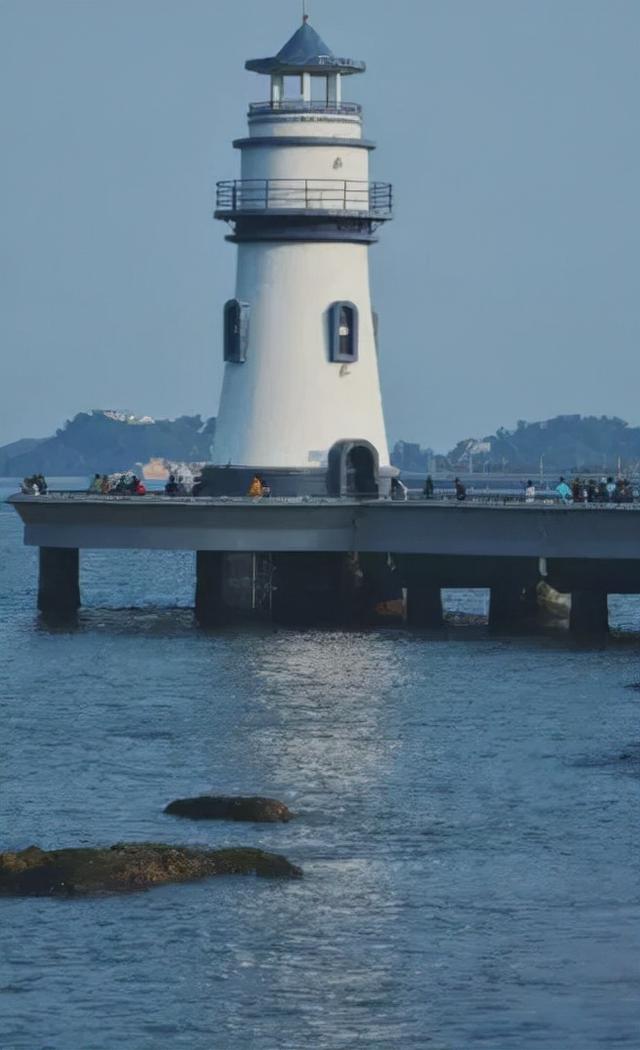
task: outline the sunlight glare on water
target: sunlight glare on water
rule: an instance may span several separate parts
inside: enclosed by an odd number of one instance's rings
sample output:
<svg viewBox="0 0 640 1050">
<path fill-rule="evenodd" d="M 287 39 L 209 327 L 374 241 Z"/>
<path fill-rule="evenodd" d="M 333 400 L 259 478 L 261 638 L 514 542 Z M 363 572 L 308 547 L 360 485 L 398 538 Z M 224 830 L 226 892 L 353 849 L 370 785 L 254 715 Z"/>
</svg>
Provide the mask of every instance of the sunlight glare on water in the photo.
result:
<svg viewBox="0 0 640 1050">
<path fill-rule="evenodd" d="M 224 878 L 128 896 L 65 901 L 46 899 L 1 899 L 0 994 L 3 1050 L 93 1050 L 178 1048 L 240 1050 L 382 1050 L 424 1047 L 430 1050 L 583 1050 L 637 1046 L 640 1027 L 640 900 L 636 833 L 640 761 L 638 636 L 592 649 L 575 645 L 567 636 L 497 640 L 481 628 L 454 627 L 439 637 L 396 630 L 350 633 L 256 629 L 200 633 L 192 619 L 193 556 L 186 554 L 104 552 L 83 554 L 84 607 L 76 630 L 47 630 L 35 615 L 36 555 L 22 546 L 18 517 L 3 503 L 0 508 L 2 678 L 0 760 L 1 849 L 149 840 L 206 845 L 249 844 L 282 852 L 306 870 L 301 882 Z M 288 825 L 195 824 L 162 815 L 169 799 L 206 792 L 267 794 L 284 800 L 298 816 Z M 628 630 L 640 629 L 639 600 L 612 598 L 612 621 Z M 473 594 L 467 611 L 486 612 L 486 595 Z"/>
</svg>

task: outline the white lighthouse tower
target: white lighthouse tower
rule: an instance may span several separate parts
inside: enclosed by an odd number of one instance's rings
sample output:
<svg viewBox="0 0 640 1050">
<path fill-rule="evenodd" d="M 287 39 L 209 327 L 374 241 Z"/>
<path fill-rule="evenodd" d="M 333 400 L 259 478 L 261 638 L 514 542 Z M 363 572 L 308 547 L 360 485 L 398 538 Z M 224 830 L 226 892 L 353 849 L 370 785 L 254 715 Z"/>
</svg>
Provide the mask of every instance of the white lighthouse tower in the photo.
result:
<svg viewBox="0 0 640 1050">
<path fill-rule="evenodd" d="M 235 296 L 224 304 L 223 321 L 225 370 L 211 465 L 205 472 L 206 490 L 212 494 L 245 495 L 253 474 L 260 473 L 275 495 L 374 495 L 387 492 L 394 469 L 390 468 L 378 375 L 376 318 L 370 296 L 368 252 L 380 224 L 391 218 L 391 186 L 369 181 L 369 156 L 375 145 L 363 138 L 361 106 L 342 100 L 342 78 L 365 71 L 363 62 L 336 57 L 306 20 L 275 57 L 248 61 L 245 68 L 270 78 L 269 100 L 249 106 L 249 135 L 233 142 L 241 154 L 241 178 L 218 183 L 216 217 L 232 225 L 228 240 L 238 245 Z"/>
</svg>

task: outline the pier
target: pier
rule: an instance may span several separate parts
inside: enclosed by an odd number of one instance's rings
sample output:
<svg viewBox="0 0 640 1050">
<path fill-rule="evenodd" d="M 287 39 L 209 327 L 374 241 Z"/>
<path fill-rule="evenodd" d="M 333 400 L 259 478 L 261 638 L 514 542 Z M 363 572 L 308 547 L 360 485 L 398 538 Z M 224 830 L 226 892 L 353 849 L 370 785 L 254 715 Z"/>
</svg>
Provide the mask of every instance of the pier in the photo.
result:
<svg viewBox="0 0 640 1050">
<path fill-rule="evenodd" d="M 62 493 L 43 496 L 14 495 L 10 500 L 24 523 L 24 543 L 40 548 L 38 606 L 45 618 L 71 618 L 81 605 L 80 551 L 93 549 L 191 550 L 195 552 L 195 612 L 202 625 L 221 625 L 246 615 L 283 622 L 349 624 L 383 622 L 402 603 L 405 620 L 414 627 L 436 627 L 442 622 L 441 589 L 446 588 L 489 588 L 491 628 L 500 632 L 530 629 L 537 617 L 535 590 L 541 579 L 556 591 L 571 595 L 571 629 L 580 634 L 597 635 L 607 631 L 607 594 L 640 592 L 640 507 L 621 505 L 506 504 L 484 500 L 464 502 L 294 498 L 270 499 L 108 496 Z"/>
</svg>

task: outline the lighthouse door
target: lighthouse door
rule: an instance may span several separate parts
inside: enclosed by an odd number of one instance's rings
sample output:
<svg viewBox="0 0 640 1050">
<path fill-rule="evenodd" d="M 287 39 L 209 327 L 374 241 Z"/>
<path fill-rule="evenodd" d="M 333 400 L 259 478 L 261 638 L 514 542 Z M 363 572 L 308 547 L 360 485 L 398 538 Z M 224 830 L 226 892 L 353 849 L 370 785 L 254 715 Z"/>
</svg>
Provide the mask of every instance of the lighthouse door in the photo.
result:
<svg viewBox="0 0 640 1050">
<path fill-rule="evenodd" d="M 371 449 L 363 445 L 354 445 L 347 454 L 346 461 L 346 495 L 373 498 L 378 495 L 378 487 L 375 475 L 375 466 L 374 457 Z"/>
<path fill-rule="evenodd" d="M 338 442 L 330 449 L 328 463 L 328 491 L 330 495 L 363 498 L 375 498 L 379 495 L 378 476 L 378 457 L 375 448 L 366 441 L 351 440 Z"/>
</svg>

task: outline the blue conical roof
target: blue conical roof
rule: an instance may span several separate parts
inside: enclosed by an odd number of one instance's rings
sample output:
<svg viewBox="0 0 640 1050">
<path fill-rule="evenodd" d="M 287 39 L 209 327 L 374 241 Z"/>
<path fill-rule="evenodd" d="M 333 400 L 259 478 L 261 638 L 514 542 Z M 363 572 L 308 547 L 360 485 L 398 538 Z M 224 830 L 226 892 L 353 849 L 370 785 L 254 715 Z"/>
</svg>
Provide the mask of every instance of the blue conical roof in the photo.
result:
<svg viewBox="0 0 640 1050">
<path fill-rule="evenodd" d="M 305 65 L 309 63 L 314 63 L 319 57 L 324 56 L 334 58 L 333 53 L 309 23 L 305 21 L 282 48 L 276 57 L 283 64 Z"/>
<path fill-rule="evenodd" d="M 316 73 L 339 72 L 345 74 L 357 73 L 365 70 L 365 63 L 348 58 L 337 57 L 306 20 L 274 57 L 246 61 L 246 69 L 265 74 L 293 75 L 303 72 Z"/>
</svg>

